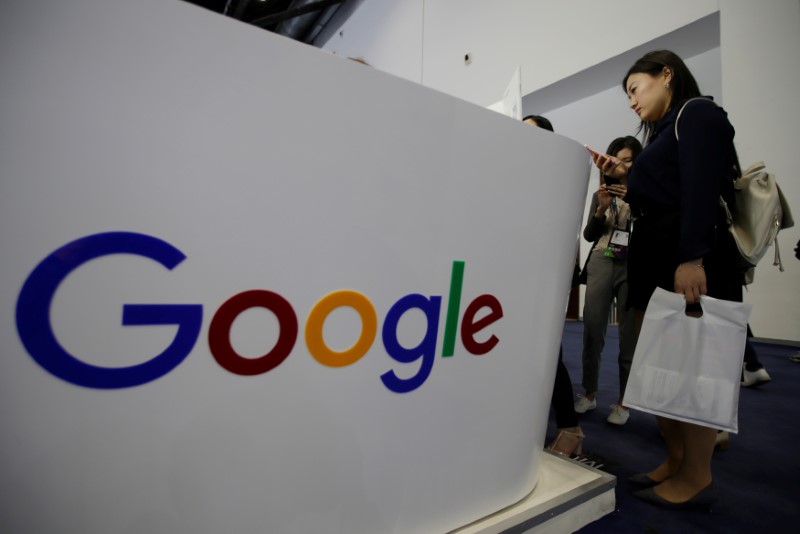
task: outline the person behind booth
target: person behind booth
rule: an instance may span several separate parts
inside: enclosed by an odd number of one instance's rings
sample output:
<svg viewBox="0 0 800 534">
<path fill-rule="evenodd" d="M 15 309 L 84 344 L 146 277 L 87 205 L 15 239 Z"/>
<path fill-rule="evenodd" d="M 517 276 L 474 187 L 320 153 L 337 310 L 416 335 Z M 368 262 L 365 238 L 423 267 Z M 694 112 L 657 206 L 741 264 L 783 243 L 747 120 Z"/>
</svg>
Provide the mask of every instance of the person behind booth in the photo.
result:
<svg viewBox="0 0 800 534">
<path fill-rule="evenodd" d="M 573 408 L 574 395 L 571 378 L 563 361 L 563 347 L 560 347 L 555 380 L 551 401 L 551 405 L 555 414 L 558 433 L 554 441 L 547 448 L 568 456 L 582 453 L 582 443 L 585 436 L 579 424 Z M 528 115 L 521 120 L 526 123 L 553 132 L 553 127 L 550 121 L 543 116 L 535 115 Z M 577 285 L 577 274 L 573 276 L 573 288 Z"/>
<path fill-rule="evenodd" d="M 632 64 L 621 84 L 629 99 L 629 107 L 639 116 L 646 141 L 645 148 L 629 170 L 609 155 L 593 154 L 593 160 L 603 173 L 616 178 L 628 177 L 628 191 L 625 199 L 631 207 L 633 227 L 628 253 L 628 305 L 635 308 L 638 334 L 650 298 L 656 287 L 682 294 L 687 304 L 687 312 L 697 315 L 696 305 L 703 294 L 719 299 L 741 301 L 743 273 L 735 267 L 736 247 L 719 204 L 720 196 L 732 203 L 736 156 L 733 145 L 734 131 L 725 111 L 708 97 L 702 97 L 697 82 L 680 57 L 670 51 L 662 50 L 648 53 Z M 711 463 L 717 431 L 711 428 L 659 416 L 658 420 L 666 445 L 666 458 L 652 470 L 630 477 L 630 482 L 646 487 L 633 495 L 651 504 L 670 509 L 697 507 L 708 508 L 717 498 L 711 470 Z M 678 126 L 679 143 L 675 133 L 676 118 L 683 105 L 691 98 L 696 98 L 684 108 Z M 703 358 L 702 347 L 695 347 L 696 357 Z"/>
<path fill-rule="evenodd" d="M 609 315 L 612 303 L 616 298 L 619 324 L 619 397 L 616 403 L 611 405 L 611 412 L 607 419 L 611 424 L 624 425 L 629 417 L 629 410 L 621 405 L 630 370 L 635 346 L 636 333 L 633 308 L 627 308 L 627 249 L 631 229 L 630 208 L 622 199 L 627 192 L 627 176 L 616 179 L 601 174 L 601 185 L 592 197 L 587 223 L 583 231 L 584 238 L 594 244 L 583 270 L 586 277 L 586 288 L 583 315 L 584 329 L 582 358 L 584 395 L 579 397 L 574 406 L 575 411 L 582 414 L 597 407 L 596 396 L 598 389 L 601 353 L 604 347 Z M 606 152 L 628 169 L 642 150 L 641 144 L 634 136 L 614 138 Z"/>
</svg>

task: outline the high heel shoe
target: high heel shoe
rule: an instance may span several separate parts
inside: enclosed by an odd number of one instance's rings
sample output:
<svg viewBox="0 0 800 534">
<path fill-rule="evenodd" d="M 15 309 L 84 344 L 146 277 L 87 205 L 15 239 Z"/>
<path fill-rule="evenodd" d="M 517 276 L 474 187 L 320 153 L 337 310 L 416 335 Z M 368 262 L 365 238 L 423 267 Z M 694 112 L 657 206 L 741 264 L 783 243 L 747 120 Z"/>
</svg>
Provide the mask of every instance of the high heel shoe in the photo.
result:
<svg viewBox="0 0 800 534">
<path fill-rule="evenodd" d="M 658 495 L 653 487 L 637 491 L 633 493 L 634 496 L 646 502 L 660 507 L 665 509 L 676 510 L 687 509 L 691 508 L 706 509 L 710 508 L 717 500 L 716 489 L 712 482 L 702 490 L 689 500 L 682 502 L 672 502 L 665 499 Z"/>
<path fill-rule="evenodd" d="M 628 481 L 636 485 L 646 488 L 652 487 L 659 484 L 664 481 L 658 481 L 653 479 L 644 473 L 640 473 L 628 477 Z"/>
<path fill-rule="evenodd" d="M 582 443 L 585 436 L 579 427 L 575 429 L 560 429 L 556 438 L 547 448 L 550 450 L 566 456 L 570 456 L 574 454 L 580 455 L 582 452 Z"/>
</svg>

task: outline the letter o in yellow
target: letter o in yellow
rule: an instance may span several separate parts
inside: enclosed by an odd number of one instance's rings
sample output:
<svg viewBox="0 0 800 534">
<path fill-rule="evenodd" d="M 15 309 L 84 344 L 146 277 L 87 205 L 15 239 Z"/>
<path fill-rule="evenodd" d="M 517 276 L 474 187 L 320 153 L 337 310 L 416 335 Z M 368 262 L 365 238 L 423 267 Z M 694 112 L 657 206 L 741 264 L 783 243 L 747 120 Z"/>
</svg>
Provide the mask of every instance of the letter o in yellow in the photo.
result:
<svg viewBox="0 0 800 534">
<path fill-rule="evenodd" d="M 307 318 L 305 329 L 305 338 L 307 346 L 312 356 L 322 364 L 333 367 L 340 367 L 350 365 L 364 356 L 374 341 L 377 330 L 377 314 L 370 300 L 363 294 L 353 290 L 340 290 L 327 294 L 313 306 Z M 351 347 L 341 352 L 330 349 L 325 342 L 323 335 L 323 329 L 324 321 L 333 310 L 345 306 L 355 309 L 361 318 L 362 328 L 359 338 Z"/>
</svg>

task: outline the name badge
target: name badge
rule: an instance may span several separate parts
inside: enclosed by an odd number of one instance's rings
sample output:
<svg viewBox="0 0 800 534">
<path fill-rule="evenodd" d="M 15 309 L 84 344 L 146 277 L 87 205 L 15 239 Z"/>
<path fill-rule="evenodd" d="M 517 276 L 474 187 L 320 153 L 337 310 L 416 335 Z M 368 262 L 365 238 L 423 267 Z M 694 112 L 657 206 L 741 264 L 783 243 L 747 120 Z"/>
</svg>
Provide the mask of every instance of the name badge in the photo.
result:
<svg viewBox="0 0 800 534">
<path fill-rule="evenodd" d="M 625 230 L 615 229 L 610 239 L 610 243 L 613 244 L 627 247 L 629 244 L 630 233 Z"/>
<path fill-rule="evenodd" d="M 618 260 L 625 260 L 627 256 L 627 252 L 630 235 L 630 232 L 625 230 L 615 229 L 611 236 L 610 241 L 604 252 L 605 256 L 614 258 Z"/>
</svg>

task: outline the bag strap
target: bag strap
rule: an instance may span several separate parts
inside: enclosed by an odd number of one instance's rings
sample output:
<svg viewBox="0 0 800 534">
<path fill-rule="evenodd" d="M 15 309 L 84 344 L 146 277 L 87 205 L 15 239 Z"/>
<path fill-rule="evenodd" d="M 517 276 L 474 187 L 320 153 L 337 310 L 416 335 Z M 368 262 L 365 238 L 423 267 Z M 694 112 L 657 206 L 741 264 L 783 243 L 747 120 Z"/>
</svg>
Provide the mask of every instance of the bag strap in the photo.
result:
<svg viewBox="0 0 800 534">
<path fill-rule="evenodd" d="M 678 123 L 681 116 L 684 110 L 689 103 L 693 101 L 700 100 L 704 100 L 716 105 L 714 101 L 706 98 L 700 97 L 696 97 L 689 99 L 684 103 L 679 112 L 675 120 L 674 131 L 676 141 L 679 141 L 678 127 Z"/>
<path fill-rule="evenodd" d="M 745 176 L 759 172 L 765 169 L 765 165 L 763 161 L 758 161 L 749 166 L 742 174 L 742 176 Z"/>
<path fill-rule="evenodd" d="M 678 124 L 680 118 L 683 112 L 689 103 L 696 100 L 704 100 L 716 105 L 715 101 L 702 97 L 695 97 L 687 100 L 681 107 L 675 120 L 674 133 L 677 142 L 679 141 Z M 732 225 L 733 221 L 732 215 L 729 208 L 721 194 L 719 198 L 719 203 L 725 212 L 727 223 L 729 227 Z M 742 176 L 750 172 L 755 172 L 764 168 L 765 166 L 763 162 L 756 162 L 748 168 L 746 172 Z"/>
</svg>

